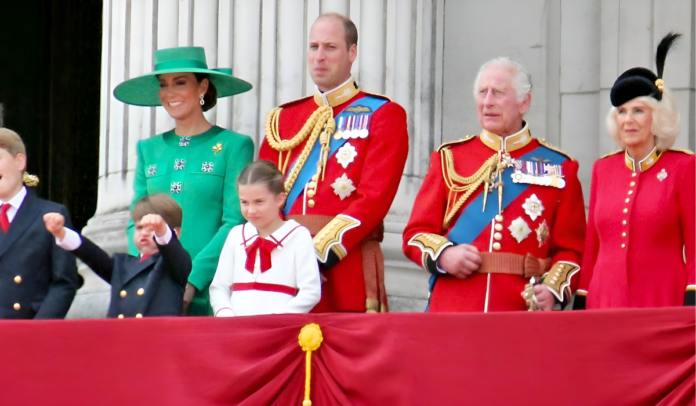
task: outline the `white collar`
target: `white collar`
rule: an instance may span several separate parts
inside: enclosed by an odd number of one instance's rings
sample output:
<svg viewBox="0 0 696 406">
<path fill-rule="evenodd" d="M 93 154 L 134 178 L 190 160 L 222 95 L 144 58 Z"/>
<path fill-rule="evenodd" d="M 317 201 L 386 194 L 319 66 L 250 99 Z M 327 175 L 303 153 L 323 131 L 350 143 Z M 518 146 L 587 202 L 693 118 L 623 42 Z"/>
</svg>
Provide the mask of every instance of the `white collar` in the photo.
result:
<svg viewBox="0 0 696 406">
<path fill-rule="evenodd" d="M 295 235 L 297 230 L 301 225 L 293 219 L 284 221 L 284 224 L 271 234 L 264 238 L 275 243 L 279 243 L 279 247 L 287 243 L 290 238 Z M 247 246 L 258 238 L 259 238 L 258 230 L 249 222 L 248 222 L 242 226 L 242 236 L 243 240 L 242 245 Z"/>
<path fill-rule="evenodd" d="M 18 210 L 19 209 L 27 194 L 27 191 L 25 186 L 23 186 L 19 192 L 7 202 L 0 200 L 0 204 L 3 204 L 8 203 L 13 207 Z"/>
</svg>

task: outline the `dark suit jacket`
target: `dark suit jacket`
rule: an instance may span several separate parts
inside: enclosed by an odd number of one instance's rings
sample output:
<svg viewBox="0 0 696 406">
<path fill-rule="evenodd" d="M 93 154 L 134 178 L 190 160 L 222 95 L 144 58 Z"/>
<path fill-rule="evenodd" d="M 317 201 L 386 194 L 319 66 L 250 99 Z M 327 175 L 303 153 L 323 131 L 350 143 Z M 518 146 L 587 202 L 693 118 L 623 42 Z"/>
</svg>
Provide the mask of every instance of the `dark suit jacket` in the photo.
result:
<svg viewBox="0 0 696 406">
<path fill-rule="evenodd" d="M 174 233 L 172 233 L 172 238 L 168 245 L 158 245 L 159 253 L 153 255 L 141 262 L 139 257 L 117 253 L 112 257 L 82 235 L 82 245 L 72 253 L 86 264 L 102 278 L 111 284 L 111 301 L 107 317 L 164 316 L 177 316 L 181 314 L 184 290 L 192 267 L 190 254 L 184 249 Z"/>
<path fill-rule="evenodd" d="M 66 224 L 70 224 L 69 214 L 63 205 L 37 198 L 32 190 L 27 187 L 27 194 L 7 232 L 0 231 L 0 319 L 49 319 L 64 318 L 74 298 L 76 290 L 82 285 L 82 279 L 77 272 L 75 258 L 69 253 L 58 247 L 55 242 L 55 237 L 46 230 L 43 220 L 43 215 L 50 212 L 60 212 L 66 219 Z"/>
</svg>

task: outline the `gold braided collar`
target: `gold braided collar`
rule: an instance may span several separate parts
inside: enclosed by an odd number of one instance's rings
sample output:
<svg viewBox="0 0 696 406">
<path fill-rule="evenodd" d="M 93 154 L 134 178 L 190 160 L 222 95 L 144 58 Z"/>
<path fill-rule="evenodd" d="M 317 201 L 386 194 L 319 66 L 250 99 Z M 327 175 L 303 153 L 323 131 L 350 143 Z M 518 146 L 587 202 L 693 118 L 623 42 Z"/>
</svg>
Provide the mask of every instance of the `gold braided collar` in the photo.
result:
<svg viewBox="0 0 696 406">
<path fill-rule="evenodd" d="M 317 86 L 314 96 L 315 103 L 319 106 L 327 105 L 333 108 L 347 102 L 357 95 L 360 91 L 357 83 L 352 76 L 348 80 L 336 88 L 323 93 L 319 91 Z"/>
<path fill-rule="evenodd" d="M 635 160 L 628 154 L 628 150 L 625 151 L 625 164 L 631 171 L 644 172 L 653 166 L 658 160 L 661 155 L 657 150 L 655 146 L 648 156 L 643 159 L 636 164 Z"/>
<path fill-rule="evenodd" d="M 517 133 L 504 137 L 499 136 L 483 129 L 479 137 L 484 144 L 495 151 L 500 151 L 501 149 L 505 151 L 510 152 L 523 148 L 531 142 L 532 138 L 527 124 L 525 121 L 523 128 Z"/>
</svg>

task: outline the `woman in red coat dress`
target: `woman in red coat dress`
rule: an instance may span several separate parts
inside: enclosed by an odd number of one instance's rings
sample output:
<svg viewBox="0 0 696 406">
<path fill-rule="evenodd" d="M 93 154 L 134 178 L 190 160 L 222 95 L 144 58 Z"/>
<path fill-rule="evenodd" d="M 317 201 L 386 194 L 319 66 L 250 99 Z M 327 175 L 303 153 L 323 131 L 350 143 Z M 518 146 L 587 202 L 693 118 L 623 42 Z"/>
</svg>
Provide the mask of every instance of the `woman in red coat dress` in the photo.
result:
<svg viewBox="0 0 696 406">
<path fill-rule="evenodd" d="M 597 160 L 593 168 L 586 244 L 579 288 L 574 308 L 614 308 L 680 306 L 694 303 L 695 193 L 695 160 L 693 152 L 670 150 L 680 130 L 679 117 L 672 97 L 664 87 L 662 76 L 665 57 L 670 46 L 679 34 L 669 34 L 661 41 L 657 51 L 657 75 L 645 68 L 630 68 L 617 79 L 611 90 L 612 107 L 607 117 L 608 130 L 613 139 L 623 150 Z"/>
</svg>

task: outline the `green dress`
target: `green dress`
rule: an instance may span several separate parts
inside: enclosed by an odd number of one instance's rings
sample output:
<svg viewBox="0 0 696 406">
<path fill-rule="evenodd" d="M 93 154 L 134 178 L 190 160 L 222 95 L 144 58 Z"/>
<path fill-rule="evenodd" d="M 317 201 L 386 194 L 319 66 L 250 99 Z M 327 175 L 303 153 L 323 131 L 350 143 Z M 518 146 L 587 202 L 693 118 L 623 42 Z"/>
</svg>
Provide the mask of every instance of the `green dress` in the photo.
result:
<svg viewBox="0 0 696 406">
<path fill-rule="evenodd" d="M 219 256 L 228 234 L 233 227 L 244 222 L 240 209 L 236 181 L 241 170 L 253 160 L 254 146 L 251 138 L 213 125 L 209 131 L 192 137 L 178 137 L 173 130 L 138 142 L 137 147 L 138 158 L 134 183 L 134 194 L 131 211 L 136 201 L 151 194 L 164 193 L 170 194 L 183 208 L 183 219 L 180 242 L 193 258 L 193 266 L 188 280 L 198 290 L 188 310 L 189 315 L 211 315 L 208 289 L 216 272 Z M 138 252 L 132 241 L 134 225 L 132 220 L 128 224 L 129 252 L 135 256 Z"/>
</svg>

